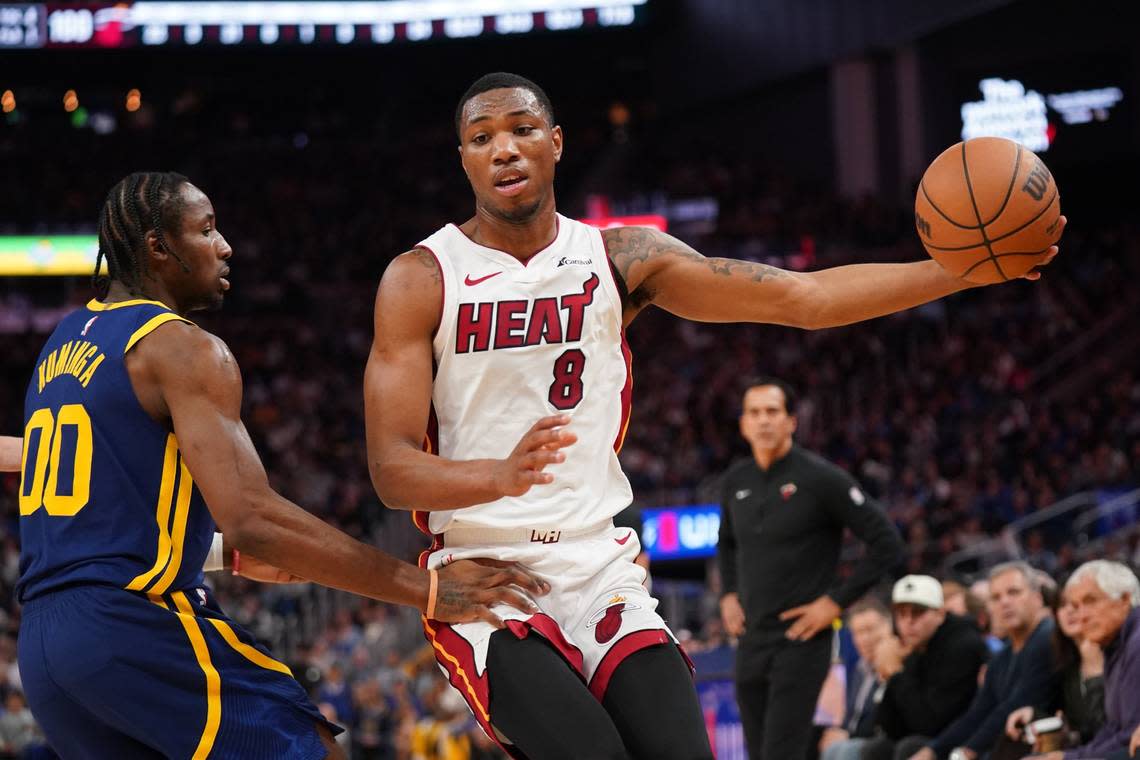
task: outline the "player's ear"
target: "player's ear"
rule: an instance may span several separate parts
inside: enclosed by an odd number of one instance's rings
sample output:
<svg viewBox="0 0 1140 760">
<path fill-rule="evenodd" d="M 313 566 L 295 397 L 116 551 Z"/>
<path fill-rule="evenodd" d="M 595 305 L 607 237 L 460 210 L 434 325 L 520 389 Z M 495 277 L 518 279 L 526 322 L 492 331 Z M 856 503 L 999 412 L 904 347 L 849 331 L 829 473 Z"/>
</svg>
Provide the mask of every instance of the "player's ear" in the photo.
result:
<svg viewBox="0 0 1140 760">
<path fill-rule="evenodd" d="M 563 134 L 560 126 L 555 125 L 551 131 L 551 135 L 554 151 L 554 160 L 556 164 L 560 161 L 563 150 Z"/>
<path fill-rule="evenodd" d="M 462 143 L 457 147 L 457 151 L 460 159 L 461 167 L 469 183 L 471 179 L 470 174 L 467 168 L 464 160 L 465 156 Z"/>
<path fill-rule="evenodd" d="M 146 248 L 148 259 L 154 261 L 160 261 L 168 258 L 169 254 L 156 231 L 150 230 L 145 234 L 144 241 Z"/>
</svg>

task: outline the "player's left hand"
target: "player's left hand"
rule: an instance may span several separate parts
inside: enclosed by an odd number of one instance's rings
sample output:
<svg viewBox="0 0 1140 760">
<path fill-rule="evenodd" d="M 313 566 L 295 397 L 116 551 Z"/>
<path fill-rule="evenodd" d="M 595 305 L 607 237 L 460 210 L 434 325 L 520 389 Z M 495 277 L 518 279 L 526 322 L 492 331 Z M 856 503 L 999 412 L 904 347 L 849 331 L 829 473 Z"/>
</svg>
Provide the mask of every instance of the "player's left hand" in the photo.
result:
<svg viewBox="0 0 1140 760">
<path fill-rule="evenodd" d="M 486 622 L 498 629 L 505 628 L 505 622 L 491 609 L 499 604 L 506 604 L 528 614 L 535 614 L 541 610 L 530 597 L 549 593 L 550 584 L 516 563 L 480 558 L 458 560 L 440 568 L 438 572 L 438 593 L 434 619 L 443 622 L 456 623 L 478 621 Z"/>
<path fill-rule="evenodd" d="M 807 641 L 824 629 L 832 625 L 833 621 L 841 614 L 841 607 L 829 597 L 823 595 L 807 605 L 803 605 L 786 610 L 778 616 L 781 621 L 794 620 L 784 635 L 791 640 Z"/>
<path fill-rule="evenodd" d="M 1129 757 L 1136 757 L 1139 749 L 1140 751 L 1140 724 L 1138 724 L 1131 737 L 1129 747 Z"/>
<path fill-rule="evenodd" d="M 242 551 L 239 567 L 236 574 L 243 577 L 260 582 L 282 584 L 308 582 L 305 578 L 300 577 L 262 561 Z"/>
<path fill-rule="evenodd" d="M 1042 256 L 1035 266 L 1020 277 L 1031 281 L 1035 281 L 1041 278 L 1041 269 L 1049 264 L 1059 253 L 1059 247 L 1053 244 Z M 1059 234 L 1063 234 L 1063 231 L 1067 223 L 1067 219 L 1063 214 L 1060 218 L 1060 229 Z"/>
</svg>

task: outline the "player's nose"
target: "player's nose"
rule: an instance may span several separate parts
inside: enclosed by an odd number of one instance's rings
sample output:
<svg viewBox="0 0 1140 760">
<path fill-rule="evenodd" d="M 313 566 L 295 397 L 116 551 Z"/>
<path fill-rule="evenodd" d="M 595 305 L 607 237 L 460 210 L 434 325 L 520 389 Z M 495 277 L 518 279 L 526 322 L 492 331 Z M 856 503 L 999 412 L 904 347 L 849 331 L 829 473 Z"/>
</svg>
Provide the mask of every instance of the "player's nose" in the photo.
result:
<svg viewBox="0 0 1140 760">
<path fill-rule="evenodd" d="M 518 148 L 513 134 L 509 133 L 503 133 L 498 135 L 493 139 L 492 146 L 492 157 L 494 162 L 498 164 L 507 162 L 518 158 L 519 154 Z"/>
<path fill-rule="evenodd" d="M 225 238 L 219 235 L 220 243 L 218 247 L 218 257 L 223 260 L 228 260 L 233 254 L 233 249 Z"/>
</svg>

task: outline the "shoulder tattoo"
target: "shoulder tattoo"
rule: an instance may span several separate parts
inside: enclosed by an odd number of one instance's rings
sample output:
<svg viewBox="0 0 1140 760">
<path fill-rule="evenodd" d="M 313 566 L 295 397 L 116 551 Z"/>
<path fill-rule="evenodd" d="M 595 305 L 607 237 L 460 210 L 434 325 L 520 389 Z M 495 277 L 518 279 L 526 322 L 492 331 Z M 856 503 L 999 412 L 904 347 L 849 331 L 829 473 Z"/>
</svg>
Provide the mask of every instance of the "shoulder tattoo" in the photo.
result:
<svg viewBox="0 0 1140 760">
<path fill-rule="evenodd" d="M 422 247 L 418 247 L 412 249 L 404 254 L 405 257 L 417 262 L 429 271 L 435 283 L 440 284 L 442 280 L 438 262 L 432 252 Z"/>
</svg>

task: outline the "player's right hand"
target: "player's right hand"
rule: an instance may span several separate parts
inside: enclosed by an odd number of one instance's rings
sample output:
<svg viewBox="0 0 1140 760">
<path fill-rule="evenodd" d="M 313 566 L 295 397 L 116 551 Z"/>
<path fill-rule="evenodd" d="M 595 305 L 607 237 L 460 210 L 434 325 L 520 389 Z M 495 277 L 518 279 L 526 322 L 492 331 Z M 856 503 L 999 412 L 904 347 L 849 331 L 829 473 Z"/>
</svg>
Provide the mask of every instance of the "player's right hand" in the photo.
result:
<svg viewBox="0 0 1140 760">
<path fill-rule="evenodd" d="M 745 614 L 739 600 L 738 594 L 729 592 L 720 599 L 720 609 L 723 623 L 726 633 L 734 638 L 742 635 L 745 627 Z"/>
<path fill-rule="evenodd" d="M 495 463 L 494 480 L 496 490 L 504 496 L 522 496 L 534 485 L 551 483 L 554 479 L 553 475 L 544 471 L 548 465 L 560 463 L 565 460 L 565 454 L 561 450 L 577 441 L 577 436 L 563 427 L 570 422 L 570 415 L 559 414 L 541 418 L 524 435 L 508 457 Z"/>
<path fill-rule="evenodd" d="M 501 629 L 505 625 L 502 619 L 490 609 L 496 605 L 506 604 L 528 614 L 536 613 L 540 609 L 523 591 L 535 596 L 546 594 L 550 589 L 549 584 L 516 564 L 488 559 L 459 560 L 438 569 L 438 585 L 434 620 L 451 623 L 483 621 Z"/>
</svg>

